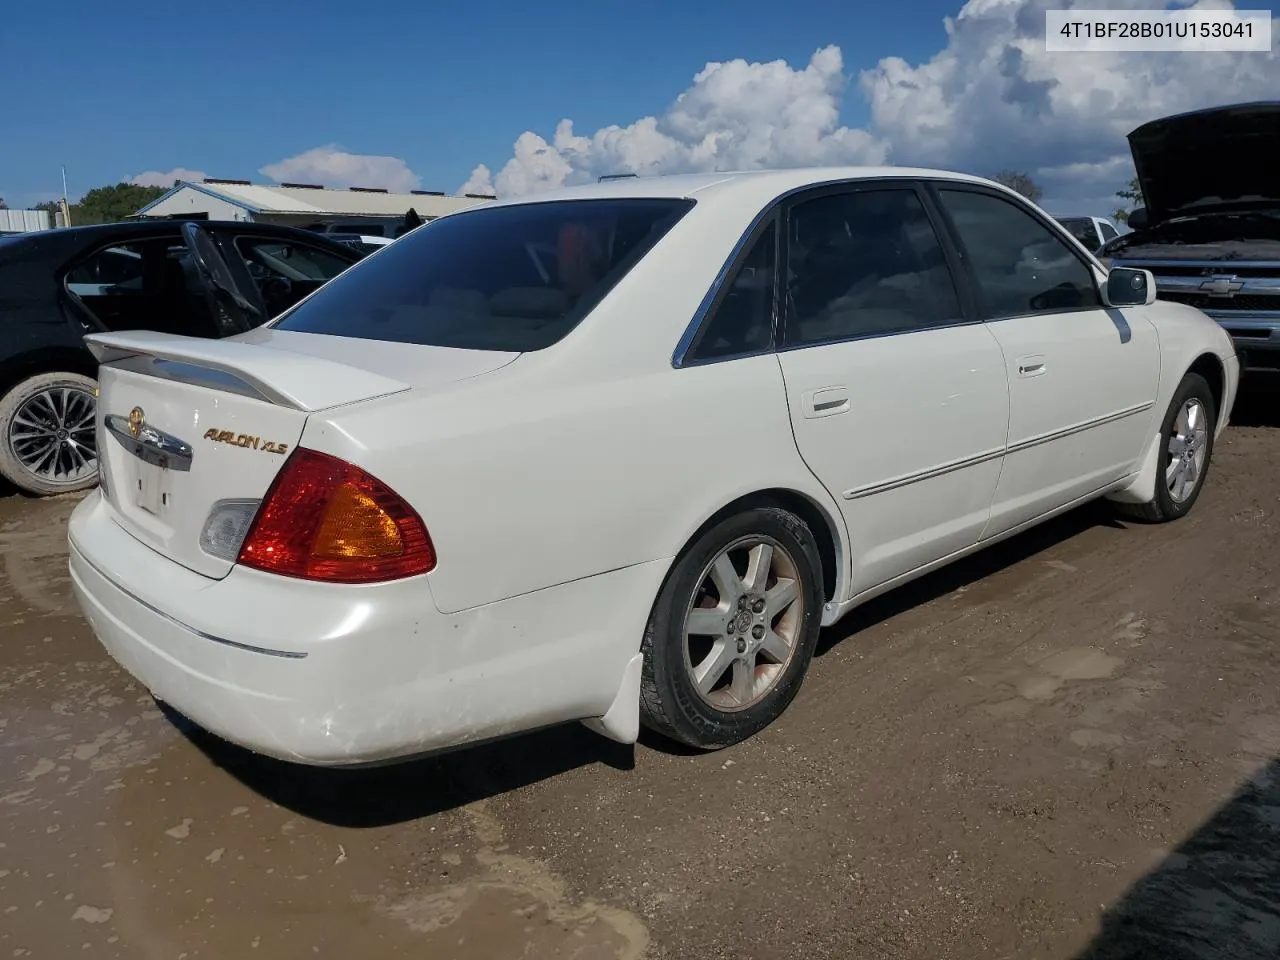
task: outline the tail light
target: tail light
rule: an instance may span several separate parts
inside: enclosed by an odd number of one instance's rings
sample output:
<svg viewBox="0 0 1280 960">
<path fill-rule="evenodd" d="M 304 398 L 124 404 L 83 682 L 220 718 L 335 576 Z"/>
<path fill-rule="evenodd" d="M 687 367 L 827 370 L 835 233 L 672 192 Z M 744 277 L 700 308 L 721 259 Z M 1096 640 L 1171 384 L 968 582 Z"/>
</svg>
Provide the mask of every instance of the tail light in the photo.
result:
<svg viewBox="0 0 1280 960">
<path fill-rule="evenodd" d="M 237 562 L 259 570 L 304 579 L 346 583 L 371 583 L 427 573 L 436 565 L 436 555 L 425 526 L 411 506 L 381 482 L 347 461 L 300 447 L 291 456 L 271 486 L 240 548 Z"/>
</svg>

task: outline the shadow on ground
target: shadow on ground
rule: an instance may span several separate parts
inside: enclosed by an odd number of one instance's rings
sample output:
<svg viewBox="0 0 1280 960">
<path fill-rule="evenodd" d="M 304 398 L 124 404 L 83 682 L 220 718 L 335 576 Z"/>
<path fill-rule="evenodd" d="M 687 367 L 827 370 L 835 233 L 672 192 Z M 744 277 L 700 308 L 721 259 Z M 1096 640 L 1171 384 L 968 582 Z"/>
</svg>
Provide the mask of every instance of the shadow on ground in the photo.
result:
<svg viewBox="0 0 1280 960">
<path fill-rule="evenodd" d="M 1095 527 L 1103 526 L 1121 528 L 1125 526 L 1110 503 L 1097 500 L 1045 522 L 1015 537 L 992 546 L 893 590 L 858 607 L 837 624 L 825 631 L 819 641 L 817 655 L 822 655 L 847 638 L 900 614 L 953 592 L 961 587 L 978 582 L 1061 544 Z"/>
<path fill-rule="evenodd" d="M 310 767 L 263 758 L 223 741 L 167 710 L 170 719 L 211 761 L 269 800 L 306 817 L 333 825 L 360 828 L 402 823 L 454 809 L 548 779 L 571 770 L 598 763 L 618 769 L 632 769 L 634 748 L 609 741 L 574 723 L 419 759 L 378 767 L 343 769 Z"/>
<path fill-rule="evenodd" d="M 1247 375 L 1242 379 L 1237 399 L 1232 412 L 1231 425 L 1245 427 L 1280 427 L 1280 375 Z"/>
<path fill-rule="evenodd" d="M 1150 874 L 1139 880 L 1105 916 L 1099 936 L 1076 960 L 1271 960 L 1280 957 L 1280 761 L 1273 760 L 1238 791 L 1235 796 Z"/>
</svg>

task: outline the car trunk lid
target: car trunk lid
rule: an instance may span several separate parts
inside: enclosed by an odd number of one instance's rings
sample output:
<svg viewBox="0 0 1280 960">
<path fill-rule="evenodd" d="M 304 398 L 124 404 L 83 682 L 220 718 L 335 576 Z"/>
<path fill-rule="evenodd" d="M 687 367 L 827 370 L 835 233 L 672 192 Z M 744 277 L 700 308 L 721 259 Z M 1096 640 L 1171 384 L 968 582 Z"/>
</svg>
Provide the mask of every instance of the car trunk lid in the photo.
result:
<svg viewBox="0 0 1280 960">
<path fill-rule="evenodd" d="M 103 492 L 120 526 L 158 553 L 207 577 L 222 578 L 234 567 L 234 560 L 214 555 L 201 546 L 201 535 L 215 507 L 227 500 L 260 502 L 301 437 L 308 417 L 313 412 L 420 388 L 439 387 L 491 371 L 515 359 L 513 354 L 400 345 L 394 364 L 415 374 L 412 383 L 388 371 L 392 359 L 379 350 L 361 351 L 360 342 L 345 338 L 347 362 L 332 358 L 331 338 L 307 334 L 267 335 L 258 330 L 239 339 L 209 340 L 146 332 L 97 334 L 85 341 L 101 362 L 97 439 Z"/>
</svg>

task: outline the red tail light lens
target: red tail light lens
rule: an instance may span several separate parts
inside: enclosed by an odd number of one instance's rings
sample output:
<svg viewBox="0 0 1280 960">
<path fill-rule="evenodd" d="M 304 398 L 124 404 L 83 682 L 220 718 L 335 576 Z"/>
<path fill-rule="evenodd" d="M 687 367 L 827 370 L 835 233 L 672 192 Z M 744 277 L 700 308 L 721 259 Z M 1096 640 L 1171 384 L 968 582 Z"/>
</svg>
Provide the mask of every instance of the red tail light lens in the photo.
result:
<svg viewBox="0 0 1280 960">
<path fill-rule="evenodd" d="M 238 562 L 259 570 L 297 578 L 346 583 L 372 583 L 427 573 L 436 565 L 436 555 L 425 526 L 414 510 L 388 487 L 359 468 L 340 459 L 300 447 L 293 452 L 268 491 L 239 552 Z"/>
</svg>

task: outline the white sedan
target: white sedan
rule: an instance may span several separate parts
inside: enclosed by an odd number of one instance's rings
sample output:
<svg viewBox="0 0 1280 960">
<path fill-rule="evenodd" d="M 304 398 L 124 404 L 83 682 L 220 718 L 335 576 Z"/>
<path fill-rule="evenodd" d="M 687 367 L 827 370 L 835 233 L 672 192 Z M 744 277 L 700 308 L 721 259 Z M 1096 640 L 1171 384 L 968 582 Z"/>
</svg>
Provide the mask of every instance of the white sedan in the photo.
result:
<svg viewBox="0 0 1280 960">
<path fill-rule="evenodd" d="M 577 719 L 616 741 L 634 742 L 642 724 L 696 748 L 724 747 L 762 730 L 797 696 L 821 629 L 877 594 L 1099 496 L 1151 522 L 1178 519 L 1195 504 L 1237 391 L 1238 359 L 1224 330 L 1192 307 L 1158 301 L 1146 271 L 1105 269 L 1044 212 L 991 181 L 908 168 L 845 168 L 624 179 L 485 204 L 429 223 L 346 272 L 264 327 L 226 341 L 124 331 L 87 338 L 101 362 L 98 447 L 103 485 L 77 507 L 69 528 L 71 574 L 81 607 L 108 651 L 159 698 L 219 736 L 273 757 L 329 766 L 384 761 Z M 209 251 L 202 269 L 232 297 L 234 280 Z"/>
</svg>

